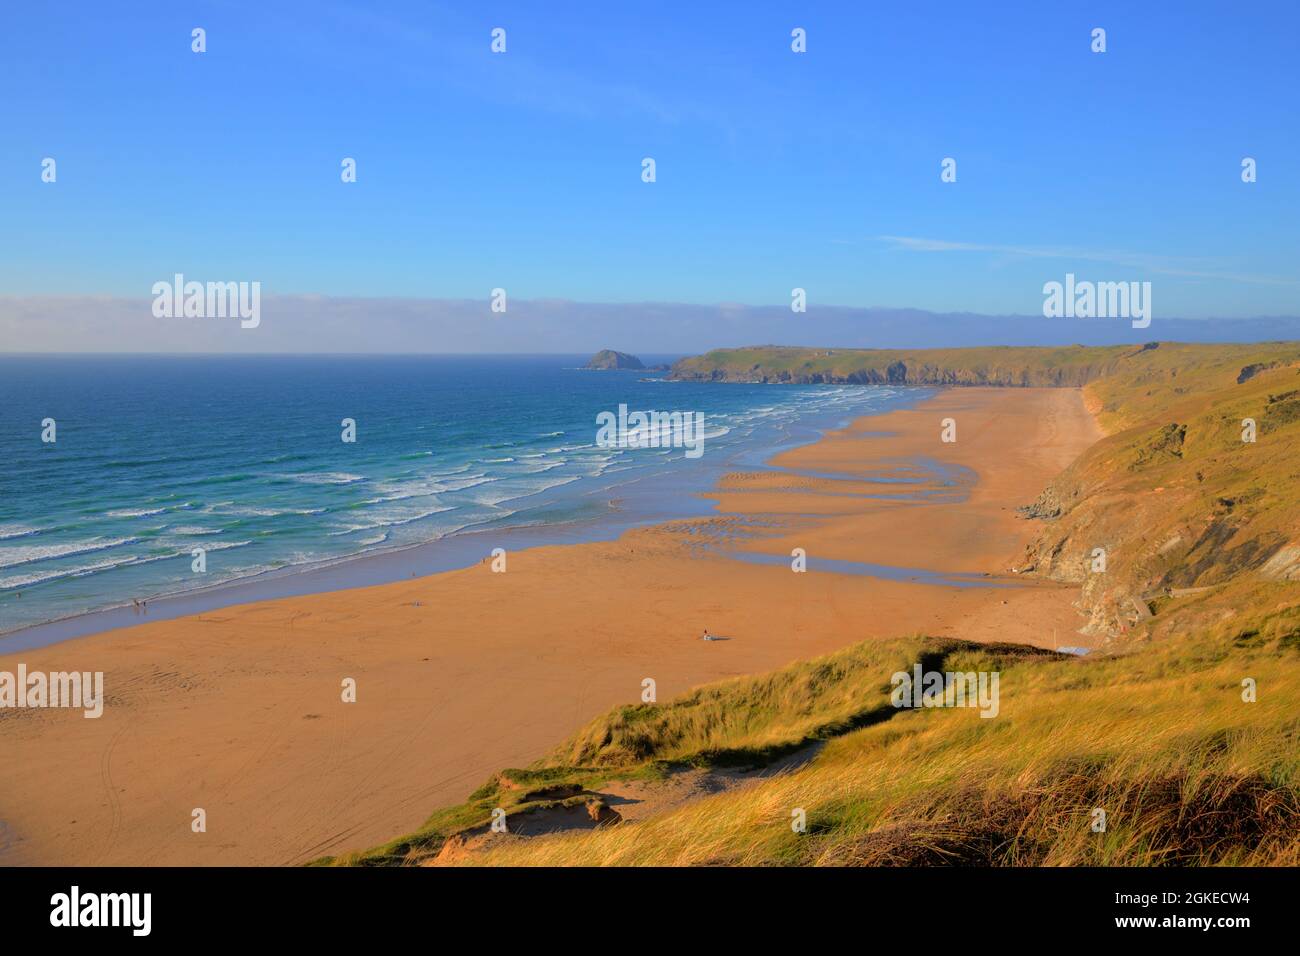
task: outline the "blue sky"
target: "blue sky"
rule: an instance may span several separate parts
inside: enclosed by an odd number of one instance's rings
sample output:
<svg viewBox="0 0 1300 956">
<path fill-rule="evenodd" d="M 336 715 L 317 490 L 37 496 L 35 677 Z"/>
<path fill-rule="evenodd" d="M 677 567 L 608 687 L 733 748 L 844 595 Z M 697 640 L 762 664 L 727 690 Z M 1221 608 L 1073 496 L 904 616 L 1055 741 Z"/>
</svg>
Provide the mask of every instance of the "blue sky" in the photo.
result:
<svg viewBox="0 0 1300 956">
<path fill-rule="evenodd" d="M 1042 309 L 1042 284 L 1070 272 L 1100 281 L 1152 280 L 1156 314 L 1196 317 L 1300 314 L 1300 68 L 1297 3 L 668 3 L 173 2 L 9 4 L 0 24 L 6 93 L 0 108 L 0 295 L 98 294 L 147 297 L 152 283 L 180 271 L 193 280 L 260 280 L 267 293 L 484 299 L 499 285 L 513 298 L 783 305 L 796 285 L 816 304 L 1031 314 Z M 358 183 L 340 183 L 340 159 L 357 159 Z M 40 183 L 42 157 L 57 159 L 58 183 Z M 1259 182 L 1240 182 L 1242 157 L 1258 160 Z M 509 52 L 492 55 L 489 32 L 505 27 Z M 1091 28 L 1107 29 L 1107 53 L 1089 52 Z M 790 30 L 807 29 L 808 53 L 791 53 Z M 958 182 L 940 183 L 942 158 L 958 160 Z M 193 26 L 207 29 L 207 53 L 189 51 Z M 658 182 L 640 182 L 642 157 L 656 158 Z"/>
</svg>

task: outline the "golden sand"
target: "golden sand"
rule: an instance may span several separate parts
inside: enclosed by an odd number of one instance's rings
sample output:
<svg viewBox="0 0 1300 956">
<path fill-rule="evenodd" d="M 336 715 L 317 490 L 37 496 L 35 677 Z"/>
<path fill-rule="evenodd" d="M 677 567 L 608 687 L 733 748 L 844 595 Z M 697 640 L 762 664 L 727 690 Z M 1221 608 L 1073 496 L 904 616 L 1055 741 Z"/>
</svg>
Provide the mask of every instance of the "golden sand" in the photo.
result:
<svg viewBox="0 0 1300 956">
<path fill-rule="evenodd" d="M 844 480 L 773 472 L 729 476 L 719 484 L 717 518 L 631 530 L 615 542 L 537 548 L 510 554 L 506 574 L 488 565 L 375 587 L 262 602 L 119 630 L 0 658 L 0 669 L 104 671 L 107 703 L 101 719 L 84 719 L 80 710 L 0 711 L 0 864 L 289 864 L 374 845 L 416 829 L 437 806 L 458 802 L 500 768 L 527 765 L 603 709 L 640 700 L 643 678 L 654 678 L 660 700 L 721 677 L 766 670 L 861 640 L 917 632 L 1051 645 L 1080 643 L 1073 590 L 1009 580 L 1013 588 L 965 587 L 814 570 L 806 573 L 729 559 L 717 548 L 738 548 L 785 556 L 800 547 L 810 556 L 932 571 L 1002 576 L 1019 556 L 1033 528 L 1013 513 L 1100 435 L 1077 390 L 955 388 L 911 410 L 864 418 L 814 444 L 780 454 L 772 464 L 805 471 L 845 473 Z M 924 477 L 918 458 L 960 467 L 956 485 L 887 482 L 880 478 Z M 957 420 L 957 442 L 940 442 L 940 421 Z M 357 702 L 342 702 L 343 679 L 356 679 Z M 206 812 L 206 833 L 191 832 L 194 809 Z M 701 642 L 704 628 L 728 641 Z"/>
</svg>

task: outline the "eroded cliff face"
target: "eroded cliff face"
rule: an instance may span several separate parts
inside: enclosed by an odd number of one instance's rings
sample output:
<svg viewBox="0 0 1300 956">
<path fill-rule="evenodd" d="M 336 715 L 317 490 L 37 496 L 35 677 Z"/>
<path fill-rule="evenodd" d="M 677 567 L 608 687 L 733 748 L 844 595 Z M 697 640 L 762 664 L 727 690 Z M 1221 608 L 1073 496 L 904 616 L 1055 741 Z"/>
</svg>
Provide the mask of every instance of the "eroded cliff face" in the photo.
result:
<svg viewBox="0 0 1300 956">
<path fill-rule="evenodd" d="M 1038 499 L 1020 510 L 1022 517 L 1041 525 L 1017 570 L 1080 587 L 1079 607 L 1085 618 L 1084 632 L 1114 640 L 1176 630 L 1175 625 L 1220 625 L 1258 610 L 1261 603 L 1297 601 L 1295 582 L 1300 579 L 1300 427 L 1299 397 L 1273 391 L 1270 376 L 1286 385 L 1296 378 L 1296 368 L 1283 367 L 1220 389 L 1189 396 L 1176 410 L 1181 420 L 1162 422 L 1158 419 L 1117 432 L 1098 442 L 1045 489 Z M 1257 430 L 1249 441 L 1249 421 Z"/>
<path fill-rule="evenodd" d="M 1073 474 L 1061 477 L 1020 513 L 1025 519 L 1041 522 L 1041 528 L 1025 552 L 1017 571 L 1080 587 L 1077 605 L 1086 620 L 1080 631 L 1091 636 L 1112 639 L 1122 637 L 1145 624 L 1152 616 L 1152 599 L 1159 594 L 1169 571 L 1177 564 L 1179 545 L 1186 539 L 1181 531 L 1172 531 L 1164 541 L 1153 541 L 1148 533 L 1134 533 L 1163 523 L 1165 508 L 1174 502 L 1173 497 L 1159 501 L 1137 500 L 1130 494 L 1114 491 L 1077 470 Z"/>
</svg>

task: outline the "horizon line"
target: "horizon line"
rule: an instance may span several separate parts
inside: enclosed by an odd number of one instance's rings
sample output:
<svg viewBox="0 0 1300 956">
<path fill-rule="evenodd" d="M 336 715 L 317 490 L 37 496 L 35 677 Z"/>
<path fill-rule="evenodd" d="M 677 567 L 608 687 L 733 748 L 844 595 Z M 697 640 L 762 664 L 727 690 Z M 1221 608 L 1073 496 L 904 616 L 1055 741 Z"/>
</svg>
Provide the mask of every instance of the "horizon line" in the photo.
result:
<svg viewBox="0 0 1300 956">
<path fill-rule="evenodd" d="M 511 296 L 510 302 L 517 305 L 570 306 L 605 308 L 649 307 L 653 308 L 739 310 L 789 310 L 787 301 L 755 303 L 730 300 L 692 301 L 661 299 L 598 300 L 547 296 L 529 298 Z M 343 295 L 315 292 L 263 292 L 263 298 L 331 302 L 349 302 L 368 301 L 402 303 L 429 303 L 470 305 L 490 302 L 490 297 L 413 295 L 349 294 Z M 983 312 L 961 309 L 945 310 L 913 305 L 861 305 L 819 302 L 808 300 L 805 315 L 817 310 L 871 312 L 916 312 L 930 315 L 984 318 L 1041 318 L 1040 312 Z M 14 301 L 50 300 L 91 300 L 117 302 L 149 302 L 152 297 L 147 294 L 121 294 L 106 292 L 46 292 L 24 293 L 0 291 L 0 305 Z M 1219 314 L 1202 316 L 1172 315 L 1162 317 L 1162 321 L 1198 322 L 1300 321 L 1300 311 L 1233 315 Z"/>
<path fill-rule="evenodd" d="M 903 352 L 1031 349 L 1035 350 L 1098 349 L 1125 347 L 1140 349 L 1150 345 L 1167 346 L 1181 345 L 1208 348 L 1224 346 L 1242 346 L 1299 343 L 1298 339 L 1269 339 L 1250 342 L 1228 341 L 1199 342 L 1174 339 L 1151 339 L 1141 343 L 1122 341 L 1092 344 L 1072 343 L 1059 345 L 1023 344 L 937 345 L 909 347 L 876 347 L 823 344 L 806 345 L 750 344 L 717 347 L 695 352 L 638 350 L 634 352 L 603 347 L 592 350 L 556 352 L 491 352 L 477 351 L 421 352 L 417 351 L 383 352 L 329 351 L 310 352 L 92 351 L 87 352 L 59 351 L 18 352 L 0 350 L 0 358 L 34 358 L 55 357 L 78 358 L 102 357 L 241 358 L 410 358 L 433 357 L 572 357 L 593 356 L 603 351 L 615 351 L 630 355 L 695 357 L 718 351 L 736 351 L 750 349 L 778 349 L 798 351 L 830 349 L 846 352 Z M 654 368 L 636 369 L 591 369 L 597 371 L 648 372 Z"/>
</svg>

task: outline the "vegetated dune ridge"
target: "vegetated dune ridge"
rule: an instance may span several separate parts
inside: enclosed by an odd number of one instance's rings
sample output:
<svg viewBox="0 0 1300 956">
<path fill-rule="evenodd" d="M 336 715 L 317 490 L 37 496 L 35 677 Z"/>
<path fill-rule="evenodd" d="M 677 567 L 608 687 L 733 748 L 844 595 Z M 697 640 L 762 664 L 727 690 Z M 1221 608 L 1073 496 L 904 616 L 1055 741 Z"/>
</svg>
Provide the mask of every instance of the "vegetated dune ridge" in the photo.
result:
<svg viewBox="0 0 1300 956">
<path fill-rule="evenodd" d="M 499 772 L 463 804 L 435 813 L 420 831 L 338 863 L 494 865 L 943 864 L 1010 865 L 1300 865 L 1300 530 L 1300 344 L 1239 346 L 1160 344 L 1143 348 L 952 350 L 953 364 L 932 363 L 936 374 L 973 382 L 1042 383 L 1043 368 L 984 364 L 987 353 L 1017 353 L 1021 362 L 1054 362 L 1066 351 L 1061 384 L 1080 384 L 1107 433 L 1021 512 L 1042 527 L 1027 549 L 1021 572 L 1078 584 L 1089 631 L 1107 640 L 1106 651 L 1082 658 L 1031 648 L 922 636 L 862 644 L 767 674 L 701 687 L 670 702 L 616 708 L 530 767 Z M 890 702 L 890 676 L 921 661 L 928 670 L 1000 672 L 1000 713 L 985 720 L 975 708 L 895 708 Z M 779 352 L 790 368 L 826 350 L 727 350 L 728 361 Z M 507 812 L 508 832 L 493 833 L 488 824 L 495 808 Z M 707 356 L 678 364 L 705 374 Z M 1092 571 L 1101 548 L 1106 570 Z M 801 811 L 807 831 L 790 826 Z"/>
</svg>

